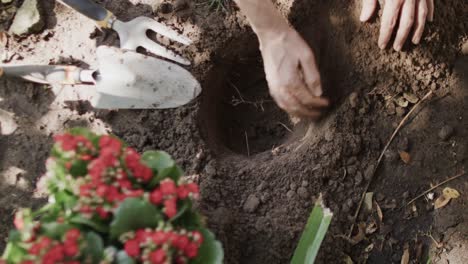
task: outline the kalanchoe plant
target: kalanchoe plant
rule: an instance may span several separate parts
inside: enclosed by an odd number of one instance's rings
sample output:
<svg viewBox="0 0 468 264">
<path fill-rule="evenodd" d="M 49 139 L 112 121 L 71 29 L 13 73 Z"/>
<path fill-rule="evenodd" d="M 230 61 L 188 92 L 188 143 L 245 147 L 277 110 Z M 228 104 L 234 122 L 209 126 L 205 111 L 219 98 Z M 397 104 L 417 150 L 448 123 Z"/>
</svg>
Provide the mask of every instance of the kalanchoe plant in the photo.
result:
<svg viewBox="0 0 468 264">
<path fill-rule="evenodd" d="M 99 136 L 84 129 L 72 129 L 66 134 L 57 136 L 50 157 L 47 162 L 47 174 L 40 180 L 39 188 L 44 188 L 49 195 L 49 202 L 42 208 L 34 212 L 29 209 L 23 209 L 17 213 L 14 222 L 17 229 L 10 232 L 9 242 L 0 262 L 15 263 L 138 263 L 182 264 L 186 263 L 201 264 L 222 263 L 223 253 L 221 246 L 210 231 L 205 228 L 201 216 L 192 207 L 192 201 L 198 197 L 199 189 L 197 184 L 185 181 L 182 177 L 182 171 L 166 152 L 158 151 L 148 151 L 141 155 L 118 139 L 108 135 Z"/>
</svg>

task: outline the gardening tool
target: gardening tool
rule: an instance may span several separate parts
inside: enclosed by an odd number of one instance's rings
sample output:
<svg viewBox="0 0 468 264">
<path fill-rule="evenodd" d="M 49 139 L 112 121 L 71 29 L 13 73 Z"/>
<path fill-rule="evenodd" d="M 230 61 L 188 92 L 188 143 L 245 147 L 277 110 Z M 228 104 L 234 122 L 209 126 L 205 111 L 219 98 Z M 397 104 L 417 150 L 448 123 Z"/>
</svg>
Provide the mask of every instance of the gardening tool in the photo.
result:
<svg viewBox="0 0 468 264">
<path fill-rule="evenodd" d="M 186 59 L 178 55 L 159 44 L 148 38 L 146 34 L 149 29 L 153 31 L 185 45 L 189 45 L 191 40 L 162 24 L 148 17 L 138 17 L 128 22 L 123 22 L 117 19 L 111 12 L 100 6 L 91 0 L 60 0 L 61 2 L 88 17 L 96 21 L 98 26 L 101 28 L 110 28 L 114 30 L 119 34 L 120 42 L 120 47 L 123 49 L 135 51 L 139 47 L 143 47 L 148 51 L 160 56 L 185 65 L 190 65 L 190 62 Z"/>
<path fill-rule="evenodd" d="M 101 46 L 96 50 L 99 64 L 97 70 L 85 69 L 74 66 L 32 65 L 0 65 L 0 74 L 16 76 L 33 82 L 45 84 L 63 84 L 67 85 L 80 84 L 90 85 L 96 91 L 89 99 L 94 108 L 117 109 L 147 109 L 152 108 L 161 109 L 177 107 L 188 103 L 200 94 L 201 88 L 197 80 L 185 69 L 175 64 L 159 59 L 147 56 L 131 51 L 126 51 L 113 47 Z M 82 91 L 88 89 L 78 89 Z"/>
</svg>

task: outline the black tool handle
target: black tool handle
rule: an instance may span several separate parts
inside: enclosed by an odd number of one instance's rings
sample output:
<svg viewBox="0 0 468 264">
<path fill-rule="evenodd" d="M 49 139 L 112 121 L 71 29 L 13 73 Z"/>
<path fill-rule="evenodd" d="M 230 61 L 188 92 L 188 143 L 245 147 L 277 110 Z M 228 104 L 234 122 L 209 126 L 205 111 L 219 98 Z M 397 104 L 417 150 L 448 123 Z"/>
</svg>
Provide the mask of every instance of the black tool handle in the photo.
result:
<svg viewBox="0 0 468 264">
<path fill-rule="evenodd" d="M 90 0 L 60 0 L 64 3 L 82 14 L 98 22 L 99 23 L 106 21 L 109 17 L 110 12 L 103 7 L 95 3 L 94 1 Z"/>
</svg>

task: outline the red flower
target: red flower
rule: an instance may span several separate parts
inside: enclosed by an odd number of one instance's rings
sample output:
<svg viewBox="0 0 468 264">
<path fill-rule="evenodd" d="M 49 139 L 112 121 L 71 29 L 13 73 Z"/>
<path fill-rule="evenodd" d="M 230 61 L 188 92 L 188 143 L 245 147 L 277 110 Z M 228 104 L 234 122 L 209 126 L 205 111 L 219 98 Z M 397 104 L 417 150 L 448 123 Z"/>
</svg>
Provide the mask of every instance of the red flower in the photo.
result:
<svg viewBox="0 0 468 264">
<path fill-rule="evenodd" d="M 144 192 L 144 191 L 140 189 L 138 190 L 130 190 L 124 195 L 128 198 L 137 198 L 143 196 Z"/>
<path fill-rule="evenodd" d="M 14 220 L 13 222 L 17 230 L 21 231 L 24 227 L 23 213 L 20 211 L 15 214 Z"/>
<path fill-rule="evenodd" d="M 178 248 L 178 249 L 183 251 L 187 247 L 190 242 L 187 236 L 183 235 L 179 235 L 173 242 L 174 247 Z"/>
<path fill-rule="evenodd" d="M 160 183 L 160 188 L 164 196 L 165 195 L 172 195 L 177 193 L 177 188 L 174 182 L 170 179 L 166 179 Z"/>
<path fill-rule="evenodd" d="M 101 137 L 99 141 L 99 145 L 101 149 L 108 149 L 112 150 L 112 152 L 117 154 L 120 153 L 121 147 L 122 147 L 122 143 L 117 139 L 108 135 L 105 135 Z"/>
<path fill-rule="evenodd" d="M 40 252 L 42 249 L 41 245 L 38 243 L 34 244 L 31 244 L 33 245 L 29 248 L 28 253 L 32 255 L 36 255 L 36 256 L 40 254 Z"/>
<path fill-rule="evenodd" d="M 68 230 L 65 235 L 65 240 L 66 242 L 71 241 L 76 242 L 79 238 L 81 235 L 81 233 L 79 229 L 74 228 L 69 230 Z"/>
<path fill-rule="evenodd" d="M 198 254 L 198 245 L 194 243 L 189 243 L 186 247 L 184 251 L 185 255 L 189 258 L 191 259 L 196 257 Z"/>
<path fill-rule="evenodd" d="M 87 214 L 92 213 L 92 210 L 90 206 L 88 205 L 82 205 L 79 210 L 82 213 Z"/>
<path fill-rule="evenodd" d="M 60 144 L 61 148 L 65 151 L 70 151 L 75 150 L 77 143 L 73 135 L 67 133 L 67 134 L 60 135 L 56 135 L 54 138 L 54 140 L 55 142 Z"/>
<path fill-rule="evenodd" d="M 79 187 L 80 191 L 80 196 L 84 196 L 88 197 L 91 196 L 92 185 L 90 184 L 83 184 Z"/>
<path fill-rule="evenodd" d="M 76 256 L 79 252 L 79 247 L 76 241 L 66 241 L 64 247 L 64 254 L 67 256 L 71 257 Z"/>
<path fill-rule="evenodd" d="M 51 239 L 48 237 L 43 236 L 43 238 L 42 236 L 38 243 L 41 248 L 41 249 L 45 249 L 49 247 L 52 243 L 52 239 Z"/>
<path fill-rule="evenodd" d="M 166 232 L 160 231 L 155 231 L 151 236 L 151 237 L 153 241 L 156 245 L 161 245 L 167 242 L 170 236 L 170 234 Z"/>
<path fill-rule="evenodd" d="M 124 248 L 128 256 L 133 257 L 138 257 L 140 254 L 140 250 L 139 241 L 136 239 L 131 239 L 133 240 L 129 240 L 125 243 Z"/>
<path fill-rule="evenodd" d="M 87 149 L 93 149 L 93 144 L 85 137 L 81 135 L 77 135 L 76 137 L 75 135 L 75 139 L 77 146 L 83 147 Z"/>
<path fill-rule="evenodd" d="M 99 160 L 107 167 L 115 166 L 116 165 L 118 160 L 117 160 L 116 156 L 119 154 L 112 149 L 108 148 L 105 149 L 102 149 L 100 153 Z"/>
<path fill-rule="evenodd" d="M 152 170 L 144 165 L 140 163 L 138 163 L 131 167 L 130 168 L 135 178 L 141 179 L 142 181 L 147 182 L 152 179 Z"/>
<path fill-rule="evenodd" d="M 106 211 L 101 207 L 97 207 L 96 209 L 96 213 L 98 214 L 101 219 L 106 219 L 108 218 L 110 213 Z"/>
<path fill-rule="evenodd" d="M 166 259 L 166 252 L 162 249 L 158 249 L 150 253 L 149 258 L 150 262 L 153 264 L 163 264 Z"/>
<path fill-rule="evenodd" d="M 35 263 L 31 260 L 24 260 L 26 261 L 22 261 L 21 264 L 33 264 Z M 5 263 L 6 264 L 6 262 L 2 262 L 0 259 L 0 264 Z"/>
<path fill-rule="evenodd" d="M 185 199 L 189 196 L 190 192 L 186 186 L 184 185 L 182 185 L 177 188 L 177 195 L 179 198 L 180 199 Z"/>
<path fill-rule="evenodd" d="M 187 262 L 185 258 L 181 256 L 177 256 L 175 260 L 175 263 L 178 264 L 186 264 Z"/>
<path fill-rule="evenodd" d="M 201 245 L 203 242 L 203 238 L 202 234 L 198 231 L 193 231 L 192 233 L 192 237 L 195 242 L 199 245 Z"/>
<path fill-rule="evenodd" d="M 43 263 L 56 263 L 61 261 L 64 257 L 64 247 L 61 245 L 57 245 L 52 248 L 44 255 L 43 259 Z"/>
<path fill-rule="evenodd" d="M 192 194 L 197 195 L 199 194 L 199 186 L 195 183 L 190 183 L 185 185 L 186 187 Z"/>
<path fill-rule="evenodd" d="M 99 158 L 90 163 L 88 167 L 88 172 L 90 175 L 92 179 L 95 184 L 99 182 L 102 174 L 105 171 L 106 167 Z"/>
<path fill-rule="evenodd" d="M 107 194 L 109 190 L 109 186 L 108 186 L 104 184 L 101 184 L 97 186 L 96 190 L 96 194 L 100 197 L 104 198 Z"/>
<path fill-rule="evenodd" d="M 163 199 L 163 195 L 161 191 L 162 190 L 156 189 L 150 194 L 150 200 L 153 204 L 158 205 L 160 205 L 162 203 Z"/>
<path fill-rule="evenodd" d="M 92 160 L 93 157 L 90 155 L 82 155 L 81 158 L 81 160 L 85 161 L 89 161 Z"/>
<path fill-rule="evenodd" d="M 132 167 L 140 161 L 140 156 L 135 150 L 131 148 L 127 148 L 126 151 L 125 161 L 128 167 Z"/>
<path fill-rule="evenodd" d="M 120 192 L 117 187 L 113 186 L 108 186 L 108 190 L 106 196 L 106 200 L 110 202 L 118 201 L 120 198 Z"/>
<path fill-rule="evenodd" d="M 165 213 L 168 218 L 170 218 L 174 217 L 177 213 L 177 201 L 175 197 L 173 198 L 171 198 L 164 201 Z"/>
<path fill-rule="evenodd" d="M 141 243 L 145 243 L 148 239 L 152 239 L 151 238 L 152 233 L 149 231 L 143 230 L 145 229 L 141 229 L 136 231 L 135 239 L 136 239 Z"/>
<path fill-rule="evenodd" d="M 121 180 L 119 180 L 117 181 L 120 188 L 123 189 L 130 189 L 132 188 L 132 184 L 129 180 L 123 179 Z"/>
</svg>

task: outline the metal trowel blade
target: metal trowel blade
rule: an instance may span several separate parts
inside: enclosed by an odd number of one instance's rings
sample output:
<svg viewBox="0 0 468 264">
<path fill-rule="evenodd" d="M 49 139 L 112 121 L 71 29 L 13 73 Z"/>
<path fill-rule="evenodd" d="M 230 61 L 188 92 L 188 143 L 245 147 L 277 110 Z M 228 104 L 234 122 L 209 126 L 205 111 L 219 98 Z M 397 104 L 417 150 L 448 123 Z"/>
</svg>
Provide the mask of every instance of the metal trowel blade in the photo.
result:
<svg viewBox="0 0 468 264">
<path fill-rule="evenodd" d="M 201 87 L 199 83 L 190 72 L 176 64 L 152 57 L 147 56 L 131 51 L 126 51 L 112 47 L 102 46 L 97 49 L 100 76 L 96 86 L 99 95 L 92 100 L 92 105 L 97 108 L 110 108 L 119 109 L 123 108 L 142 109 L 162 109 L 179 107 L 188 103 L 198 96 L 201 91 Z"/>
</svg>

